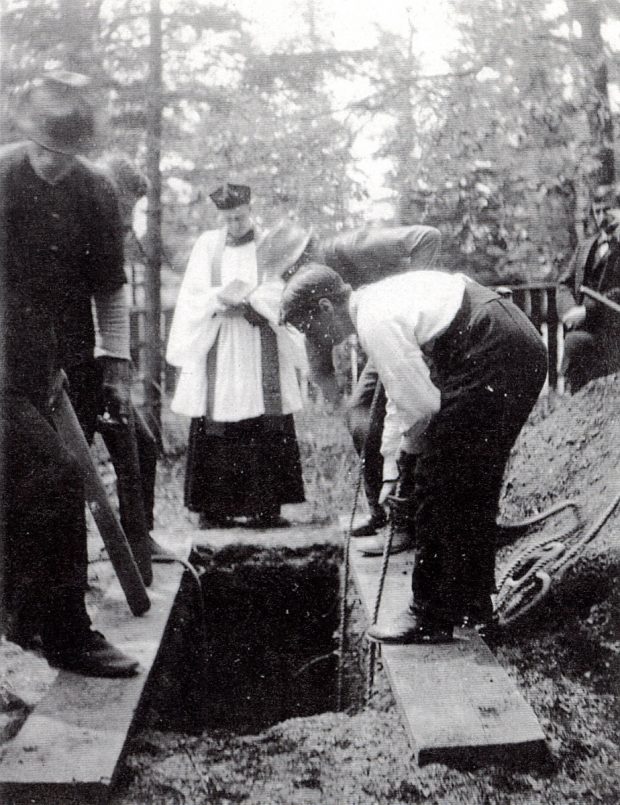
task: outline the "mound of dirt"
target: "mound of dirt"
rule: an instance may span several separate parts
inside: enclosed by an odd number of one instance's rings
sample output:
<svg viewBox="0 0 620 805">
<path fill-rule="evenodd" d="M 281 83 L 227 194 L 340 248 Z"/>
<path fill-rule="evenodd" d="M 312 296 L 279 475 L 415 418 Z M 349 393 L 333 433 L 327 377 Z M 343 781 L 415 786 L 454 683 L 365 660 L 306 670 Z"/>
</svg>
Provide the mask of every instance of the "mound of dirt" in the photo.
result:
<svg viewBox="0 0 620 805">
<path fill-rule="evenodd" d="M 614 495 L 620 493 L 620 374 L 594 380 L 573 397 L 564 396 L 556 399 L 554 409 L 549 415 L 542 417 L 540 408 L 535 411 L 518 438 L 506 476 L 501 504 L 503 519 L 514 520 L 540 511 L 563 498 L 580 498 L 586 518 L 594 517 Z"/>
</svg>

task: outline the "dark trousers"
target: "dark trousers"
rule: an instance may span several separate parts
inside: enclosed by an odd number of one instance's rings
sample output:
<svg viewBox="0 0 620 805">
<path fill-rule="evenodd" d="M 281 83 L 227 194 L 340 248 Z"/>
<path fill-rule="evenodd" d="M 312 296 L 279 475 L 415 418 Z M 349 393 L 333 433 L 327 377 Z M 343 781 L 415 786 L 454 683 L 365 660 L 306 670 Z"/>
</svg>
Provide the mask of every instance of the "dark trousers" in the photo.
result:
<svg viewBox="0 0 620 805">
<path fill-rule="evenodd" d="M 77 416 L 88 442 L 92 443 L 97 427 L 97 418 L 103 407 L 103 378 L 101 365 L 94 360 L 69 368 L 67 372 L 69 383 L 69 395 Z M 136 441 L 144 512 L 148 529 L 152 530 L 154 523 L 154 494 L 156 475 L 158 448 L 156 440 L 137 411 L 133 409 L 131 426 L 134 432 Z M 121 516 L 131 505 L 131 501 L 120 500 Z"/>
<path fill-rule="evenodd" d="M 606 330 L 600 330 L 596 332 L 585 330 L 573 330 L 566 333 L 564 343 L 564 353 L 561 371 L 567 381 L 571 393 L 575 393 L 593 379 L 613 373 L 620 370 L 620 330 L 612 325 Z"/>
<path fill-rule="evenodd" d="M 3 570 L 4 602 L 8 623 L 4 625 L 9 636 L 21 641 L 39 634 L 47 647 L 60 647 L 91 626 L 84 602 L 87 560 L 84 493 L 81 472 L 75 460 L 41 412 L 25 396 L 9 393 L 4 396 L 0 409 L 4 462 L 3 516 L 2 520 L 4 564 Z"/>
<path fill-rule="evenodd" d="M 378 501 L 382 485 L 383 458 L 381 452 L 381 441 L 386 409 L 386 396 L 383 387 L 378 391 L 379 396 L 372 411 L 372 403 L 376 387 L 379 381 L 376 369 L 369 361 L 362 371 L 349 402 L 346 421 L 357 455 L 364 455 L 363 479 L 365 492 L 371 515 L 380 520 L 383 516 L 383 510 Z"/>
<path fill-rule="evenodd" d="M 540 336 L 524 314 L 510 302 L 499 298 L 487 289 L 474 285 L 467 288 L 461 309 L 449 330 L 438 340 L 430 356 L 433 381 L 441 391 L 441 407 L 427 429 L 425 447 L 417 459 L 415 471 L 414 518 L 415 539 L 418 547 L 412 578 L 413 610 L 426 616 L 457 623 L 465 616 L 488 612 L 494 587 L 496 519 L 505 466 L 514 442 L 538 397 L 546 375 L 546 351 Z"/>
</svg>

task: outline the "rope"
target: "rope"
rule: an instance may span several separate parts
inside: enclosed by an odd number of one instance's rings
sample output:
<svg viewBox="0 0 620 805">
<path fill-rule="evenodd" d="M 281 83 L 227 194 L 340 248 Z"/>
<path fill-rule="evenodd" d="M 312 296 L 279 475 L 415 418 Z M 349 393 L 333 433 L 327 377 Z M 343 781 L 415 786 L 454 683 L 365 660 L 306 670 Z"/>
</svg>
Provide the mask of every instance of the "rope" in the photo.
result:
<svg viewBox="0 0 620 805">
<path fill-rule="evenodd" d="M 553 581 L 557 583 L 576 558 L 578 554 L 597 534 L 620 502 L 620 492 L 613 498 L 594 524 L 579 538 L 571 543 L 567 541 L 584 525 L 578 512 L 578 526 L 573 526 L 566 534 L 546 537 L 529 546 L 501 573 L 495 607 L 500 625 L 506 625 L 519 619 L 544 599 L 549 591 Z"/>
<path fill-rule="evenodd" d="M 365 462 L 365 443 L 360 454 L 353 504 L 348 529 L 345 537 L 342 591 L 340 613 L 339 636 L 337 682 L 337 711 L 341 711 L 343 704 L 344 670 L 344 662 L 346 646 L 346 637 L 348 625 L 348 594 L 350 570 L 350 546 L 355 517 L 362 485 Z M 371 403 L 369 414 L 369 424 L 373 420 L 377 407 L 381 389 L 381 382 L 377 379 Z"/>
<path fill-rule="evenodd" d="M 505 530 L 515 529 L 520 530 L 540 522 L 558 512 L 568 508 L 574 508 L 577 519 L 580 520 L 580 505 L 576 500 L 561 500 L 542 512 L 533 515 L 520 521 L 512 522 L 503 522 L 497 523 L 498 527 Z"/>
<path fill-rule="evenodd" d="M 386 539 L 384 544 L 380 574 L 378 586 L 374 604 L 372 619 L 372 625 L 377 624 L 385 581 L 389 564 L 389 560 L 394 533 L 396 528 L 395 524 L 394 507 L 399 500 L 400 484 L 397 484 L 396 494 L 388 499 L 392 509 L 390 519 L 390 523 Z M 366 703 L 371 699 L 374 683 L 375 669 L 377 653 L 377 643 L 374 641 L 370 641 L 368 656 L 368 660 L 366 694 Z"/>
</svg>

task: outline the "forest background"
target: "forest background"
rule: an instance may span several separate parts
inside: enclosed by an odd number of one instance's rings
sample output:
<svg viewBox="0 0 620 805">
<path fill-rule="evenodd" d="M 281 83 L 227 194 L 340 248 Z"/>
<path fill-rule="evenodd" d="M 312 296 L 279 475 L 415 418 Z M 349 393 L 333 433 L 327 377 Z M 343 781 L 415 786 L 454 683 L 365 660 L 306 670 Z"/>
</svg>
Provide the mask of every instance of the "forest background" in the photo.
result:
<svg viewBox="0 0 620 805">
<path fill-rule="evenodd" d="M 341 45 L 342 9 L 334 0 L 270 0 L 260 6 L 241 0 L 1 0 L 0 143 L 20 138 L 11 121 L 11 110 L 20 91 L 42 70 L 60 67 L 90 74 L 103 125 L 102 150 L 126 153 L 152 180 L 147 203 L 137 224 L 146 230 L 143 242 L 145 323 L 145 402 L 158 420 L 161 403 L 157 387 L 162 376 L 162 297 L 167 308 L 198 233 L 216 225 L 216 212 L 207 195 L 222 181 L 242 181 L 252 185 L 256 222 L 266 228 L 287 217 L 324 236 L 360 226 L 423 223 L 437 226 L 443 234 L 441 266 L 466 272 L 486 283 L 554 282 L 588 227 L 588 202 L 592 187 L 615 179 L 614 131 L 620 106 L 620 0 L 438 0 L 432 36 L 426 24 L 432 12 L 422 0 L 387 0 L 374 10 L 373 34 L 351 48 L 359 22 L 352 11 L 346 48 Z M 271 32 L 269 47 L 257 31 Z"/>
<path fill-rule="evenodd" d="M 1 70 L 3 111 L 0 141 L 18 138 L 10 123 L 10 108 L 16 93 L 42 69 L 61 66 L 93 76 L 107 120 L 105 148 L 126 153 L 147 169 L 150 149 L 155 149 L 161 176 L 161 222 L 166 260 L 180 273 L 196 235 L 216 221 L 207 193 L 221 180 L 237 177 L 253 185 L 257 218 L 266 226 L 287 215 L 323 234 L 375 222 L 394 224 L 429 223 L 442 229 L 444 266 L 499 280 L 553 280 L 566 262 L 586 219 L 589 188 L 599 181 L 614 180 L 613 130 L 620 49 L 620 1 L 608 0 L 445 0 L 452 44 L 436 73 L 421 59 L 416 17 L 423 4 L 402 0 L 402 31 L 375 26 L 373 47 L 336 49 L 330 27 L 330 0 L 290 0 L 298 21 L 295 34 L 266 51 L 234 3 L 192 0 L 3 0 Z M 372 139 L 374 159 L 384 167 L 384 198 L 373 198 L 358 154 L 360 138 Z"/>
</svg>

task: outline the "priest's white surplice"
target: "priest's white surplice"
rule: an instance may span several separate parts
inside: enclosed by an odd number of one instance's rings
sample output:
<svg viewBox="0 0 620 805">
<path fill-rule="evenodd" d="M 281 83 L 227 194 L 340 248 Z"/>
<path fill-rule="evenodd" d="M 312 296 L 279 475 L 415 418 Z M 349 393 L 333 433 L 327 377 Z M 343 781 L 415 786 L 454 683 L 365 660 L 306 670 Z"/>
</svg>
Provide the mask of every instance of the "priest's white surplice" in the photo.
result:
<svg viewBox="0 0 620 805">
<path fill-rule="evenodd" d="M 222 230 L 212 230 L 203 233 L 195 243 L 178 296 L 167 347 L 166 360 L 181 370 L 171 407 L 173 411 L 192 417 L 205 416 L 207 408 L 207 356 L 217 340 L 217 357 L 212 417 L 215 421 L 232 422 L 262 416 L 265 412 L 263 395 L 260 330 L 242 317 L 223 317 L 224 306 L 217 299 L 218 292 L 236 278 L 254 289 L 246 299 L 255 310 L 266 318 L 277 337 L 282 414 L 290 414 L 303 406 L 298 377 L 308 375 L 303 337 L 292 328 L 278 326 L 279 306 L 283 284 L 279 278 L 260 283 L 254 241 L 235 247 L 225 247 L 221 254 L 221 284 L 213 285 L 213 264 Z"/>
</svg>

